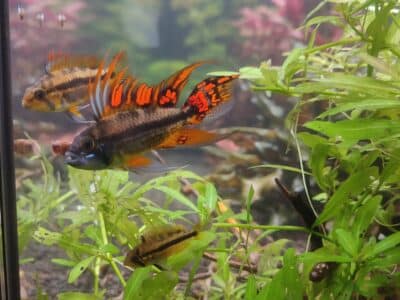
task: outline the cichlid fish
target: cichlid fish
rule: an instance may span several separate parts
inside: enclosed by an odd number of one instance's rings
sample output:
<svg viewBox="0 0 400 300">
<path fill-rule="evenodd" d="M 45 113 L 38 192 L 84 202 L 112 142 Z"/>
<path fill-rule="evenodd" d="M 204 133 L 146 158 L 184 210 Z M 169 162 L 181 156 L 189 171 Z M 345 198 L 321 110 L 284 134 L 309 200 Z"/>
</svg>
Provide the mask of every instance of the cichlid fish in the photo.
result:
<svg viewBox="0 0 400 300">
<path fill-rule="evenodd" d="M 202 62 L 195 63 L 184 68 L 155 86 L 149 86 L 144 83 L 138 83 L 134 77 L 127 77 L 123 80 L 126 69 L 118 72 L 114 77 L 111 76 L 120 58 L 115 57 L 104 75 L 104 62 L 99 66 L 95 80 L 89 84 L 90 103 L 94 114 L 95 123 L 86 128 L 75 137 L 65 156 L 66 163 L 77 168 L 93 170 L 111 168 L 133 169 L 144 168 L 152 164 L 152 159 L 145 155 L 151 151 L 187 145 L 200 145 L 214 142 L 222 137 L 214 133 L 193 127 L 204 119 L 216 114 L 221 114 L 230 107 L 231 89 L 233 80 L 239 75 L 215 77 L 208 78 L 198 83 L 184 104 L 181 108 L 176 107 L 180 93 L 187 82 L 190 75 Z"/>
<path fill-rule="evenodd" d="M 74 56 L 61 54 L 50 53 L 46 67 L 46 74 L 39 79 L 33 86 L 27 88 L 22 100 L 22 106 L 28 109 L 45 112 L 66 112 L 72 118 L 80 121 L 84 119 L 79 109 L 89 102 L 88 83 L 96 77 L 101 60 L 92 56 L 82 56 L 78 55 Z M 124 54 L 120 53 L 116 56 L 121 56 Z M 107 71 L 103 69 L 103 74 Z"/>
<path fill-rule="evenodd" d="M 127 253 L 124 261 L 124 265 L 136 268 L 137 267 L 144 267 L 153 264 L 162 269 L 164 269 L 158 264 L 170 256 L 184 249 L 190 239 L 196 237 L 199 233 L 195 230 L 188 230 L 180 225 L 171 225 L 162 227 L 158 230 L 152 230 L 141 236 L 141 243 Z"/>
</svg>

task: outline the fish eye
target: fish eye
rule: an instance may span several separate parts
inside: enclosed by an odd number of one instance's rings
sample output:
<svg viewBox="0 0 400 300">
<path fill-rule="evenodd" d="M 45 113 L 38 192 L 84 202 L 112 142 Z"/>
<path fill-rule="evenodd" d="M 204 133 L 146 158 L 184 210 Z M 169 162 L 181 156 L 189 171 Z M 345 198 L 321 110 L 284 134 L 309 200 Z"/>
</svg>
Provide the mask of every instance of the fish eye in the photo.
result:
<svg viewBox="0 0 400 300">
<path fill-rule="evenodd" d="M 84 139 L 82 143 L 82 150 L 85 152 L 90 152 L 95 149 L 95 142 L 93 138 L 89 137 L 88 137 Z"/>
<path fill-rule="evenodd" d="M 38 99 L 43 99 L 45 97 L 45 93 L 43 89 L 39 89 L 34 92 L 34 97 Z"/>
</svg>

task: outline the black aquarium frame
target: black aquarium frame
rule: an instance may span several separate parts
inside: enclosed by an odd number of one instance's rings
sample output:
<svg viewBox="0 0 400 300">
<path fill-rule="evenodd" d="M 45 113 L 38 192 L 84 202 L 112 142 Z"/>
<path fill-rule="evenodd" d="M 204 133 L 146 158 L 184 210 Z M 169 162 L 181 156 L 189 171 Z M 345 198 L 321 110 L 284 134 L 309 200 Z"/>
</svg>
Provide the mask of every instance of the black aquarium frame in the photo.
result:
<svg viewBox="0 0 400 300">
<path fill-rule="evenodd" d="M 9 300 L 20 300 L 19 264 L 16 201 L 15 178 L 14 162 L 13 143 L 12 97 L 11 88 L 10 43 L 9 18 L 9 6 L 7 0 L 0 0 L 0 192 L 1 196 L 0 201 L 0 225 L 1 229 L 0 252 L 0 299 Z"/>
</svg>

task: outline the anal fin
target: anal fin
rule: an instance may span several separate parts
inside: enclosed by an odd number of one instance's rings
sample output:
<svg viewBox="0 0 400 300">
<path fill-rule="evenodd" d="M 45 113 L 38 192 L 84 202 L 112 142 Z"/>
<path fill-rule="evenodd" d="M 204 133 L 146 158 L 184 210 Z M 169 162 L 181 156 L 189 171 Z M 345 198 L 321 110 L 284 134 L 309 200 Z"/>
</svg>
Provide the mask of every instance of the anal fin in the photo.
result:
<svg viewBox="0 0 400 300">
<path fill-rule="evenodd" d="M 224 136 L 204 130 L 199 129 L 195 128 L 183 128 L 173 133 L 165 139 L 162 143 L 157 146 L 157 148 L 173 148 L 179 146 L 185 146 L 204 145 L 208 144 L 213 143 L 225 137 Z"/>
<path fill-rule="evenodd" d="M 124 166 L 129 169 L 130 168 L 134 169 L 135 168 L 141 168 L 146 167 L 152 164 L 152 160 L 144 155 L 136 154 L 137 155 L 127 156 L 124 162 Z"/>
</svg>

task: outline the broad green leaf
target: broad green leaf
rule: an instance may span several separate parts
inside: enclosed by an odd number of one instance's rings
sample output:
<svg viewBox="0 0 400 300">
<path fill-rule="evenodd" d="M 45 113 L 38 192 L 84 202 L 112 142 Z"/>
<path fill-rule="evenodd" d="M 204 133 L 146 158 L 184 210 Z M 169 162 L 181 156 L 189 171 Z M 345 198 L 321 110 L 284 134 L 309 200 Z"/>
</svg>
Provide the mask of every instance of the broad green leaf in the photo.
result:
<svg viewBox="0 0 400 300">
<path fill-rule="evenodd" d="M 371 167 L 364 170 L 361 170 L 356 173 L 352 174 L 347 180 L 343 182 L 332 196 L 325 207 L 323 211 L 318 218 L 316 222 L 316 226 L 338 215 L 343 208 L 344 210 L 347 206 L 351 196 L 356 196 L 370 184 L 373 178 L 377 178 L 378 172 L 377 167 Z"/>
<path fill-rule="evenodd" d="M 172 291 L 179 281 L 178 274 L 172 271 L 163 271 L 153 276 L 147 278 L 143 282 L 143 284 L 139 294 L 134 299 L 152 300 L 165 299 L 168 294 Z"/>
<path fill-rule="evenodd" d="M 137 297 L 140 293 L 142 286 L 143 281 L 147 278 L 149 277 L 151 270 L 151 266 L 143 268 L 137 268 L 132 274 L 128 280 L 124 290 L 124 300 L 138 299 Z"/>
<path fill-rule="evenodd" d="M 72 283 L 76 281 L 84 271 L 85 271 L 95 258 L 95 256 L 91 256 L 81 261 L 72 268 L 69 274 L 68 279 L 68 283 Z"/>
<path fill-rule="evenodd" d="M 360 236 L 371 224 L 374 217 L 377 213 L 383 196 L 377 195 L 373 197 L 366 200 L 357 211 L 353 226 L 352 225 L 353 231 L 356 235 L 356 236 Z"/>
<path fill-rule="evenodd" d="M 335 230 L 336 237 L 339 244 L 344 250 L 344 251 L 352 257 L 356 257 L 359 249 L 359 243 L 360 243 L 359 239 L 352 234 L 353 233 L 340 228 Z"/>
<path fill-rule="evenodd" d="M 305 124 L 304 126 L 310 129 L 320 132 L 328 137 L 342 140 L 343 146 L 351 146 L 361 140 L 365 140 L 370 139 L 375 140 L 397 134 L 400 134 L 400 122 L 398 121 L 381 119 L 375 119 L 372 118 L 368 119 L 363 119 L 347 120 L 335 122 L 317 121 L 312 121 Z"/>
<path fill-rule="evenodd" d="M 272 281 L 264 286 L 255 299 L 257 300 L 270 299 L 303 299 L 303 286 L 300 280 L 300 276 L 298 272 L 297 260 L 295 254 L 295 250 L 292 248 L 287 250 L 284 256 L 283 264 L 283 268 L 273 277 Z"/>
<path fill-rule="evenodd" d="M 378 99 L 369 99 L 361 100 L 353 102 L 337 103 L 336 107 L 327 110 L 318 116 L 318 118 L 324 118 L 328 116 L 347 111 L 356 109 L 361 110 L 368 110 L 373 111 L 381 109 L 400 109 L 400 100 L 388 99 L 382 99 L 376 98 Z"/>
</svg>

